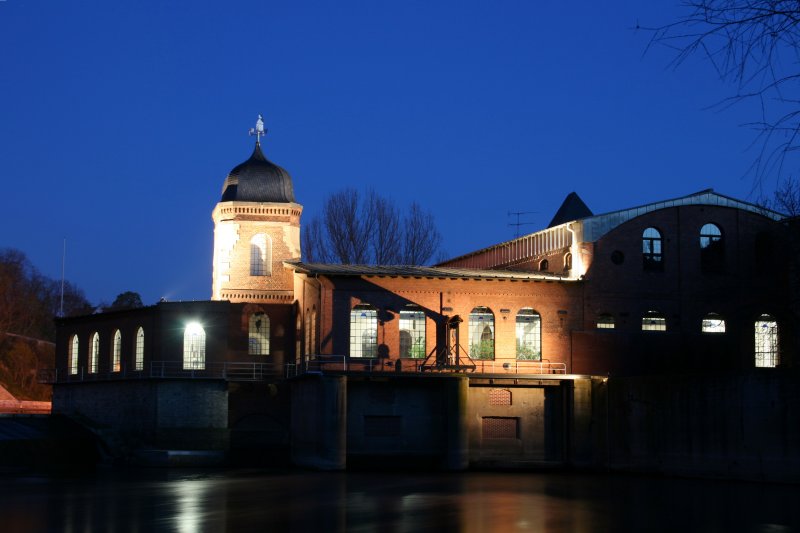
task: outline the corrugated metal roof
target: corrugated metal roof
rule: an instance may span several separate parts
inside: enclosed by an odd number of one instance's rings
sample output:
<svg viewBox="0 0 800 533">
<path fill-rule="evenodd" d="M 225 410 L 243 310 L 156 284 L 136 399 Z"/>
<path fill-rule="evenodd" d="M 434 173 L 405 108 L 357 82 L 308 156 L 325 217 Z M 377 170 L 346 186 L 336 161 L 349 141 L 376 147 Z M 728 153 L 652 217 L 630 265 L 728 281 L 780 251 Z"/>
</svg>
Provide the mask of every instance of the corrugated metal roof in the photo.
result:
<svg viewBox="0 0 800 533">
<path fill-rule="evenodd" d="M 368 276 L 401 277 L 447 278 L 466 279 L 506 279 L 529 280 L 574 281 L 557 275 L 534 272 L 528 272 L 493 270 L 483 270 L 437 267 L 394 265 L 385 266 L 369 265 L 352 265 L 296 262 L 285 262 L 286 265 L 304 273 L 329 276 Z"/>
</svg>

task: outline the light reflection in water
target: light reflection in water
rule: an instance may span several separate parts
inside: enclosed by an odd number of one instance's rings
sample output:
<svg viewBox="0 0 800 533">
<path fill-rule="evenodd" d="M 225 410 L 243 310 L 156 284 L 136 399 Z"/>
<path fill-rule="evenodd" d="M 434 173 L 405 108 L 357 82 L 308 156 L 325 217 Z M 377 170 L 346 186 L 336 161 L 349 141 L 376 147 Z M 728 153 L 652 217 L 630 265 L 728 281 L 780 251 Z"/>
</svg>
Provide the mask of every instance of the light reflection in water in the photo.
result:
<svg viewBox="0 0 800 533">
<path fill-rule="evenodd" d="M 487 531 L 791 531 L 800 526 L 800 490 L 797 486 L 658 478 L 530 473 L 400 474 L 378 473 L 270 473 L 247 471 L 219 471 L 195 472 L 161 470 L 132 472 L 111 471 L 80 479 L 46 478 L 4 478 L 0 484 L 1 531 L 245 531 L 258 528 L 273 531 L 388 531 L 392 532 L 455 531 L 468 533 Z"/>
</svg>

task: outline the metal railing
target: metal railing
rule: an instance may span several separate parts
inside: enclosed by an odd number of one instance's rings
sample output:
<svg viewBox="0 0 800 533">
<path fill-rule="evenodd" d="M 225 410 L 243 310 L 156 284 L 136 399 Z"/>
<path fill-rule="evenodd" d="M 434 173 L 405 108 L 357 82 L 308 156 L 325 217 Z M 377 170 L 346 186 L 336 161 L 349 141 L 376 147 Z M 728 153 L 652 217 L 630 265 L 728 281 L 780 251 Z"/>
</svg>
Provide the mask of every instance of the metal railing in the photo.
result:
<svg viewBox="0 0 800 533">
<path fill-rule="evenodd" d="M 38 382 L 43 383 L 59 383 L 141 379 L 223 379 L 229 381 L 260 381 L 276 378 L 275 365 L 270 363 L 232 362 L 222 362 L 206 363 L 200 368 L 184 368 L 182 361 L 152 361 L 141 370 L 132 370 L 121 366 L 120 371 L 88 372 L 82 367 L 72 374 L 69 368 L 60 368 L 42 369 L 38 371 Z"/>
<path fill-rule="evenodd" d="M 306 356 L 300 364 L 292 363 L 287 364 L 285 374 L 287 378 L 307 373 L 342 372 L 421 372 L 425 359 L 404 359 L 393 361 L 389 361 L 381 359 L 364 359 L 338 355 L 326 355 L 324 356 Z M 566 374 L 566 364 L 558 362 L 516 360 L 512 361 L 492 360 L 473 360 L 475 367 L 474 373 L 501 374 Z M 438 371 L 432 368 L 425 368 L 429 371 Z M 439 371 L 448 371 L 445 368 Z"/>
</svg>

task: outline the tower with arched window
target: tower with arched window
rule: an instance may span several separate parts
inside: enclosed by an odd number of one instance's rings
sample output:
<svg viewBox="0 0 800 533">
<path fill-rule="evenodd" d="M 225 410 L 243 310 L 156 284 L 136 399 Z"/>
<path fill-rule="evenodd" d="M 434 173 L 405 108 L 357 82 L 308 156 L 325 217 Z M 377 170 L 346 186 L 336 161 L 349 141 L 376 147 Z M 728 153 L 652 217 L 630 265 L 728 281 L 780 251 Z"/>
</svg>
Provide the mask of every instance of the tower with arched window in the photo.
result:
<svg viewBox="0 0 800 533">
<path fill-rule="evenodd" d="M 302 206 L 295 201 L 292 179 L 286 170 L 268 160 L 263 154 L 260 139 L 265 134 L 259 117 L 260 128 L 251 131 L 257 138 L 251 157 L 232 169 L 225 180 L 221 197 L 212 214 L 214 222 L 214 243 L 212 299 L 239 302 L 292 303 L 293 275 L 282 267 L 283 260 L 300 259 L 300 221 Z"/>
</svg>

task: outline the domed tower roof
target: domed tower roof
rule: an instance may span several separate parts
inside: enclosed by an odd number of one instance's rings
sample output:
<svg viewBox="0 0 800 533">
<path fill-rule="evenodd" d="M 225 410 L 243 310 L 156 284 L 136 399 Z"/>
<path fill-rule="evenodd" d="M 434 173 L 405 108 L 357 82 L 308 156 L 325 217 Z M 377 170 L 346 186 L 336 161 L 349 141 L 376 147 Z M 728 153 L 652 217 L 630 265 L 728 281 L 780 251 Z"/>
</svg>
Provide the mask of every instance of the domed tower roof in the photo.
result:
<svg viewBox="0 0 800 533">
<path fill-rule="evenodd" d="M 291 177 L 286 170 L 268 160 L 262 153 L 259 140 L 257 141 L 253 152 L 249 159 L 233 168 L 228 175 L 223 186 L 221 201 L 274 202 L 295 202 Z"/>
</svg>

